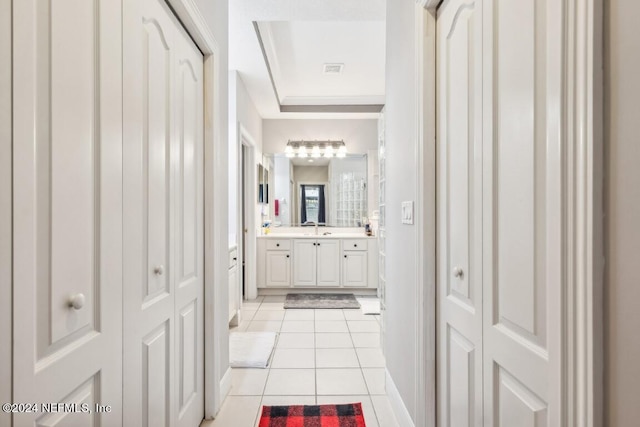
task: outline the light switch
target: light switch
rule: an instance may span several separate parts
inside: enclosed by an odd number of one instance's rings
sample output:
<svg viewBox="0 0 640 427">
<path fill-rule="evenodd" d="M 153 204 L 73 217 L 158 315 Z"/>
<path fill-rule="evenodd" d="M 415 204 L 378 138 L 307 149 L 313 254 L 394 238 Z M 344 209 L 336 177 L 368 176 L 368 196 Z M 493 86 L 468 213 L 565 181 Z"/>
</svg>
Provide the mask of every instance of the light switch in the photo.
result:
<svg viewBox="0 0 640 427">
<path fill-rule="evenodd" d="M 412 201 L 404 201 L 406 202 L 402 202 L 402 212 L 401 216 L 403 225 L 404 224 L 412 224 L 414 223 L 413 216 L 414 206 L 414 202 Z"/>
</svg>

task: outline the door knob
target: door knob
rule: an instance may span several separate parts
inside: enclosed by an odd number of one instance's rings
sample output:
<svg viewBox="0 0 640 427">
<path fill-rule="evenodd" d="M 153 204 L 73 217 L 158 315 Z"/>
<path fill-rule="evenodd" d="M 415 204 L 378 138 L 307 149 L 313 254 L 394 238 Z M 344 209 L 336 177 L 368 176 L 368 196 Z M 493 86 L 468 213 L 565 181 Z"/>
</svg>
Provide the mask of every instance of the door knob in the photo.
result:
<svg viewBox="0 0 640 427">
<path fill-rule="evenodd" d="M 80 293 L 72 295 L 71 295 L 68 301 L 68 306 L 77 310 L 81 309 L 84 306 L 85 302 L 85 298 L 84 294 Z"/>
<path fill-rule="evenodd" d="M 454 277 L 458 278 L 462 278 L 464 275 L 463 269 L 460 267 L 456 267 L 453 269 L 453 273 Z"/>
<path fill-rule="evenodd" d="M 163 275 L 164 271 L 164 266 L 162 265 L 158 265 L 160 266 L 156 266 L 153 271 L 154 273 L 155 274 L 159 276 Z"/>
</svg>

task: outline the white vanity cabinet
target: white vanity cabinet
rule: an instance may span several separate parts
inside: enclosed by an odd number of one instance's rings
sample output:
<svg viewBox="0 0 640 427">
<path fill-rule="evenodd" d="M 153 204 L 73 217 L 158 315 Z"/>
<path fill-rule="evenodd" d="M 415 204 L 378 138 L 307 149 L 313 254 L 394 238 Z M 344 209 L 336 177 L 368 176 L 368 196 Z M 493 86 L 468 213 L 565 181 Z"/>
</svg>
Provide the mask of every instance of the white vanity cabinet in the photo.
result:
<svg viewBox="0 0 640 427">
<path fill-rule="evenodd" d="M 340 241 L 331 239 L 293 239 L 293 287 L 340 287 L 340 264 L 339 260 L 340 250 Z"/>
<path fill-rule="evenodd" d="M 343 240 L 342 263 L 342 282 L 344 287 L 368 287 L 368 274 L 369 254 L 367 240 L 364 239 Z"/>
<path fill-rule="evenodd" d="M 265 246 L 265 272 L 266 276 L 265 285 L 268 287 L 291 287 L 291 240 L 287 239 L 273 240 L 267 240 Z"/>
<path fill-rule="evenodd" d="M 258 261 L 257 282 L 258 288 L 307 288 L 311 289 L 358 288 L 376 289 L 378 284 L 378 266 L 377 239 L 364 237 L 353 237 L 295 236 L 279 237 L 271 235 L 258 237 Z"/>
</svg>

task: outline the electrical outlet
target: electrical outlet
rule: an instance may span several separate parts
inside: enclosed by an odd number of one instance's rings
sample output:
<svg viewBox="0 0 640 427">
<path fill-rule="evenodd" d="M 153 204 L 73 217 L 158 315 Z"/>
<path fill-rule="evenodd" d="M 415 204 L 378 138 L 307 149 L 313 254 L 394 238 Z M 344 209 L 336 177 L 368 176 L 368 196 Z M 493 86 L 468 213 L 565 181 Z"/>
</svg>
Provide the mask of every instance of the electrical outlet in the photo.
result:
<svg viewBox="0 0 640 427">
<path fill-rule="evenodd" d="M 403 225 L 404 224 L 414 224 L 413 214 L 414 210 L 414 202 L 412 201 L 404 201 L 406 202 L 402 202 L 402 212 L 401 216 Z"/>
</svg>

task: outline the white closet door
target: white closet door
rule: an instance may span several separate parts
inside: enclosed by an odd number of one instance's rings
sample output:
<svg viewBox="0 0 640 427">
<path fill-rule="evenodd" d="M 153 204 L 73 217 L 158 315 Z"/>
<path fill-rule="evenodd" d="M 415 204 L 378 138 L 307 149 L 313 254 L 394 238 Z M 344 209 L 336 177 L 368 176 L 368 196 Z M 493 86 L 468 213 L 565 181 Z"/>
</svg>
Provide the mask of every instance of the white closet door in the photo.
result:
<svg viewBox="0 0 640 427">
<path fill-rule="evenodd" d="M 121 11 L 119 2 L 108 0 L 83 1 L 63 0 L 22 0 L 13 2 L 14 129 L 13 142 L 14 299 L 13 303 L 14 369 L 13 401 L 25 403 L 57 402 L 75 404 L 81 413 L 53 413 L 37 412 L 13 414 L 13 425 L 72 426 L 122 425 L 122 312 L 122 163 Z M 96 413 L 94 404 L 111 405 L 111 413 Z"/>
<path fill-rule="evenodd" d="M 485 426 L 561 426 L 562 379 L 561 348 L 563 286 L 562 245 L 563 177 L 561 171 L 563 144 L 560 126 L 562 119 L 562 59 L 561 55 L 563 3 L 551 0 L 485 0 L 484 7 L 484 185 L 484 245 L 484 388 Z"/>
<path fill-rule="evenodd" d="M 178 21 L 163 0 L 129 0 L 124 3 L 124 141 L 125 145 L 124 182 L 124 224 L 125 246 L 124 269 L 124 414 L 130 425 L 153 426 L 197 425 L 203 417 L 203 277 L 202 154 L 203 126 L 202 57 L 186 38 Z"/>
<path fill-rule="evenodd" d="M 198 426 L 204 415 L 204 261 L 203 171 L 204 164 L 203 135 L 204 130 L 203 93 L 203 57 L 182 27 L 178 26 L 176 35 L 175 82 L 176 94 L 174 105 L 176 135 L 172 145 L 175 150 L 175 192 L 173 205 L 175 218 L 174 273 L 176 286 L 175 321 L 176 350 L 175 354 L 177 398 L 177 426 L 190 427 Z"/>
<path fill-rule="evenodd" d="M 439 11 L 437 25 L 437 65 L 438 127 L 437 131 L 438 151 L 438 306 L 438 356 L 439 360 L 438 385 L 439 425 L 455 427 L 482 426 L 482 161 L 482 0 L 448 0 Z"/>
</svg>

